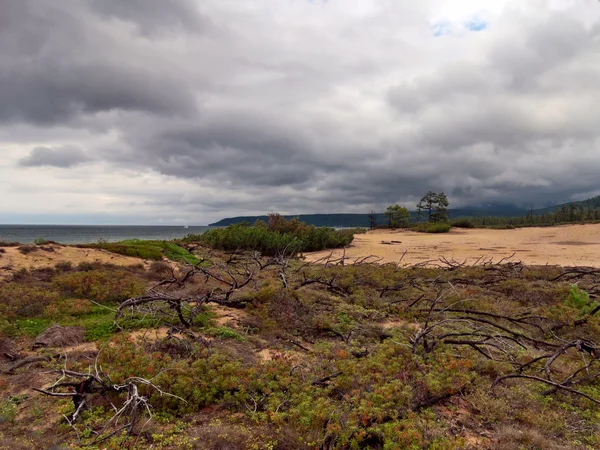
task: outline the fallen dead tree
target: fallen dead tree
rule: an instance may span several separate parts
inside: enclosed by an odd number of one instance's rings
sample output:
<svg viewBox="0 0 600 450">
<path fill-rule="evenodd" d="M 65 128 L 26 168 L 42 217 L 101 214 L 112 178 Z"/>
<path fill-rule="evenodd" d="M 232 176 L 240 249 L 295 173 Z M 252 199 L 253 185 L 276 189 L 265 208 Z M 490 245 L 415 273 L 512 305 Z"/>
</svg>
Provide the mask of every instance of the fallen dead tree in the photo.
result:
<svg viewBox="0 0 600 450">
<path fill-rule="evenodd" d="M 225 263 L 219 266 L 206 267 L 202 264 L 184 266 L 178 270 L 171 268 L 171 275 L 148 289 L 144 295 L 127 299 L 119 305 L 115 313 L 114 322 L 116 327 L 121 328 L 121 322 L 128 317 L 156 318 L 166 325 L 188 328 L 192 327 L 199 313 L 203 312 L 203 306 L 209 303 L 213 303 L 233 308 L 244 308 L 249 301 L 244 295 L 234 296 L 245 288 L 259 289 L 256 279 L 258 272 L 274 267 L 279 273 L 285 288 L 288 285 L 286 272 L 289 262 L 289 256 L 284 252 L 265 260 L 258 253 L 241 253 L 233 252 Z"/>
<path fill-rule="evenodd" d="M 69 370 L 65 368 L 52 371 L 59 377 L 53 384 L 44 389 L 32 388 L 36 391 L 46 396 L 72 399 L 74 411 L 71 415 L 62 415 L 75 432 L 80 443 L 83 430 L 78 428 L 78 420 L 83 412 L 90 407 L 91 400 L 96 397 L 101 398 L 108 402 L 114 411 L 113 415 L 100 427 L 95 429 L 81 425 L 88 430 L 86 434 L 95 437 L 90 445 L 98 444 L 124 431 L 129 435 L 133 434 L 138 427 L 137 433 L 141 432 L 149 422 L 153 416 L 149 398 L 139 393 L 142 387 L 179 400 L 185 402 L 182 398 L 163 391 L 149 379 L 138 377 L 129 377 L 121 383 L 115 383 L 99 369 L 97 357 L 94 366 L 86 373 Z"/>
<path fill-rule="evenodd" d="M 445 289 L 439 288 L 436 296 L 428 300 L 418 299 L 425 305 L 416 311 L 419 328 L 409 340 L 413 353 L 430 353 L 440 346 L 469 347 L 487 359 L 504 362 L 512 365 L 514 372 L 497 377 L 493 382 L 492 388 L 511 380 L 519 380 L 545 384 L 550 388 L 542 394 L 547 395 L 563 392 L 585 398 L 600 405 L 600 399 L 577 388 L 595 383 L 600 378 L 599 349 L 595 342 L 584 337 L 569 340 L 568 335 L 560 336 L 557 332 L 568 327 L 571 333 L 586 322 L 600 307 L 594 308 L 582 318 L 567 324 L 559 323 L 547 316 L 520 311 L 512 313 L 502 313 L 461 306 L 466 301 L 449 281 L 444 281 L 449 286 Z M 489 267 L 494 275 L 478 286 L 484 287 L 511 277 L 519 277 L 524 267 L 519 264 L 508 264 L 502 267 Z M 580 276 L 596 275 L 598 271 L 568 269 L 563 273 Z M 434 279 L 435 284 L 444 285 L 439 279 Z M 560 370 L 555 370 L 555 366 L 560 366 Z M 552 281 L 564 278 L 559 276 Z"/>
</svg>

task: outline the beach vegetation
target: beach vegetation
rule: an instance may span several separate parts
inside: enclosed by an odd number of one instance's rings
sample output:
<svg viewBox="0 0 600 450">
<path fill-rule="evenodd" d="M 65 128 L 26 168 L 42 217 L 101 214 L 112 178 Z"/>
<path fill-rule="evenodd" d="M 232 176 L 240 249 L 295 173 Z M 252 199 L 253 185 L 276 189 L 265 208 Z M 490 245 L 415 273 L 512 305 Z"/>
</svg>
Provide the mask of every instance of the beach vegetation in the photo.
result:
<svg viewBox="0 0 600 450">
<path fill-rule="evenodd" d="M 388 228 L 396 228 L 407 227 L 409 223 L 410 215 L 409 210 L 396 204 L 397 205 L 388 206 L 385 212 L 385 216 L 387 221 Z"/>
<path fill-rule="evenodd" d="M 420 232 L 429 233 L 444 233 L 449 232 L 452 227 L 449 223 L 439 222 L 441 223 L 429 222 L 419 222 L 411 226 L 411 230 Z"/>
<path fill-rule="evenodd" d="M 459 220 L 454 220 L 451 222 L 451 226 L 457 228 L 461 228 L 470 229 L 475 228 L 475 225 L 472 220 L 468 219 L 457 219 Z"/>
<path fill-rule="evenodd" d="M 0 282 L 0 434 L 15 448 L 44 448 L 60 445 L 76 448 L 231 448 L 314 449 L 597 448 L 600 443 L 597 407 L 600 402 L 600 379 L 597 353 L 600 340 L 600 318 L 596 301 L 600 277 L 596 269 L 529 266 L 513 262 L 468 266 L 458 261 L 440 260 L 435 267 L 358 263 L 332 255 L 316 264 L 285 256 L 276 259 L 249 251 L 223 252 L 211 250 L 211 263 L 198 266 L 161 262 L 134 268 L 89 263 L 42 270 L 31 269 L 9 282 Z M 80 346 L 33 348 L 37 334 L 55 325 L 77 327 L 86 342 Z M 267 223 L 243 228 L 264 230 L 299 239 L 304 227 L 275 220 L 272 231 Z M 63 394 L 83 388 L 86 407 L 79 411 L 74 398 L 49 396 L 30 387 Z M 132 397 L 130 413 L 113 420 L 116 413 Z M 178 307 L 185 318 L 194 318 L 184 323 L 177 318 Z M 426 226 L 450 225 L 431 222 Z"/>
<path fill-rule="evenodd" d="M 426 221 L 435 223 L 442 222 L 447 222 L 449 217 L 449 202 L 447 197 L 443 192 L 437 193 L 430 191 L 424 195 L 416 206 L 417 210 L 418 218 L 423 218 L 425 212 L 427 214 Z"/>
<path fill-rule="evenodd" d="M 199 242 L 212 248 L 227 251 L 235 251 L 239 250 L 256 251 L 266 256 L 274 256 L 278 254 L 295 255 L 301 252 L 319 251 L 320 250 L 346 247 L 353 241 L 354 235 L 359 230 L 351 229 L 338 230 L 331 228 L 310 226 L 295 219 L 287 219 L 278 214 L 269 215 L 268 222 L 258 221 L 252 225 L 245 223 L 210 230 L 200 235 L 191 235 L 184 238 L 182 242 Z M 359 232 L 366 232 L 362 228 Z"/>
<path fill-rule="evenodd" d="M 175 261 L 192 264 L 197 264 L 201 262 L 197 257 L 187 250 L 173 242 L 156 240 L 145 240 L 131 239 L 118 242 L 109 242 L 103 241 L 92 244 L 79 245 L 79 247 L 94 248 L 100 248 L 116 254 L 150 260 L 160 261 L 165 258 Z"/>
</svg>

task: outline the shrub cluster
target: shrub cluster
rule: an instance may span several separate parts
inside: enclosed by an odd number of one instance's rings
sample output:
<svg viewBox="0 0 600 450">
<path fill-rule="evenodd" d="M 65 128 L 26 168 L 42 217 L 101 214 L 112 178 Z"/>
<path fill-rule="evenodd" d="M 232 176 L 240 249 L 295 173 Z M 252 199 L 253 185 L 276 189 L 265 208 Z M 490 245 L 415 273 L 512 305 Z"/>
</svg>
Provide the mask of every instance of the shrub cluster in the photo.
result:
<svg viewBox="0 0 600 450">
<path fill-rule="evenodd" d="M 471 220 L 467 219 L 459 219 L 457 220 L 456 220 L 451 223 L 452 227 L 459 228 L 465 228 L 470 229 L 475 228 L 475 225 Z"/>
<path fill-rule="evenodd" d="M 245 250 L 260 251 L 263 255 L 272 256 L 284 250 L 288 254 L 296 254 L 300 252 L 317 251 L 332 248 L 341 248 L 347 246 L 353 241 L 355 230 L 336 230 L 332 228 L 318 227 L 306 224 L 295 219 L 288 220 L 278 215 L 270 215 L 268 223 L 257 221 L 253 227 L 246 223 L 233 225 L 223 228 L 210 230 L 199 236 L 189 235 L 184 241 L 199 241 L 213 248 L 226 251 Z"/>
<path fill-rule="evenodd" d="M 129 272 L 121 269 L 96 269 L 94 270 L 65 273 L 56 276 L 53 281 L 54 286 L 62 293 L 71 297 L 81 298 L 85 298 L 102 303 L 118 302 L 137 295 L 141 295 L 144 291 L 145 285 L 140 279 Z"/>
<path fill-rule="evenodd" d="M 426 222 L 424 223 L 419 223 L 415 225 L 412 229 L 415 231 L 429 233 L 444 233 L 449 232 L 452 226 L 448 223 L 438 222 L 439 223 L 431 222 Z"/>
<path fill-rule="evenodd" d="M 42 287 L 34 286 L 25 286 L 14 283 L 2 283 L 0 286 L 0 316 L 10 319 L 21 317 L 33 317 L 41 315 L 47 306 L 58 299 L 57 294 Z"/>
</svg>

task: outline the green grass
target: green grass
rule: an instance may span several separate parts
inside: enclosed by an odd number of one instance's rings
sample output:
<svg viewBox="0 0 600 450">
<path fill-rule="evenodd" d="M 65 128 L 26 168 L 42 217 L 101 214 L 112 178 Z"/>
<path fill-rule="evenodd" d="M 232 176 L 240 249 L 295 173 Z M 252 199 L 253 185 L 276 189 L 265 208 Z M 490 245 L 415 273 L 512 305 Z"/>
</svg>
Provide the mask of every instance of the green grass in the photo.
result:
<svg viewBox="0 0 600 450">
<path fill-rule="evenodd" d="M 114 324 L 114 310 L 97 305 L 93 305 L 89 313 L 70 315 L 61 315 L 53 317 L 17 318 L 8 322 L 2 327 L 2 331 L 11 337 L 26 336 L 34 337 L 38 335 L 52 324 L 58 324 L 62 326 L 74 326 L 83 327 L 85 339 L 88 342 L 107 339 L 113 335 L 118 331 Z M 121 321 L 120 324 L 124 330 L 132 330 L 146 328 L 158 328 L 161 324 L 157 321 L 150 318 L 133 317 L 133 318 Z"/>
<path fill-rule="evenodd" d="M 131 239 L 112 243 L 102 242 L 95 244 L 87 244 L 82 247 L 91 248 L 100 248 L 115 253 L 126 256 L 137 257 L 142 259 L 161 260 L 165 257 L 172 260 L 192 264 L 197 264 L 201 262 L 198 258 L 188 251 L 174 243 L 168 241 Z"/>
<path fill-rule="evenodd" d="M 3 330 L 10 336 L 28 336 L 35 337 L 51 325 L 54 321 L 48 318 L 17 318 L 12 321 L 8 329 Z"/>
<path fill-rule="evenodd" d="M 225 339 L 234 339 L 240 341 L 244 341 L 245 339 L 244 337 L 234 330 L 230 328 L 223 326 L 219 326 L 221 327 L 211 328 L 207 329 L 206 332 L 208 335 Z"/>
<path fill-rule="evenodd" d="M 94 305 L 90 313 L 80 316 L 75 316 L 65 317 L 58 321 L 61 325 L 70 326 L 80 326 L 85 329 L 85 341 L 93 341 L 106 339 L 110 337 L 119 330 L 114 325 L 114 311 L 100 306 Z M 132 317 L 134 318 L 124 320 L 119 323 L 124 330 L 132 330 L 146 328 L 157 328 L 162 324 L 151 318 Z"/>
</svg>

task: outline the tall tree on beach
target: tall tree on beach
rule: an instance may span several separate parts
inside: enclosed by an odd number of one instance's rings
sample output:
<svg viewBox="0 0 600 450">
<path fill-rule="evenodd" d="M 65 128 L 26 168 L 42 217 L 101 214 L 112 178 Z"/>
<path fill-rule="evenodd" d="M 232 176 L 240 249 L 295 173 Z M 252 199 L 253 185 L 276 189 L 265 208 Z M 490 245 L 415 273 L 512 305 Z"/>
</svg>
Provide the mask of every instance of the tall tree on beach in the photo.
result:
<svg viewBox="0 0 600 450">
<path fill-rule="evenodd" d="M 418 217 L 423 218 L 423 212 L 426 211 L 428 215 L 427 216 L 429 222 L 446 222 L 449 217 L 449 202 L 447 197 L 444 192 L 438 193 L 440 194 L 430 191 L 423 196 L 417 205 Z"/>
<path fill-rule="evenodd" d="M 388 206 L 388 207 L 385 213 L 388 223 L 389 228 L 393 228 L 404 227 L 408 225 L 408 221 L 410 214 L 407 208 L 402 207 L 398 205 Z"/>
</svg>

